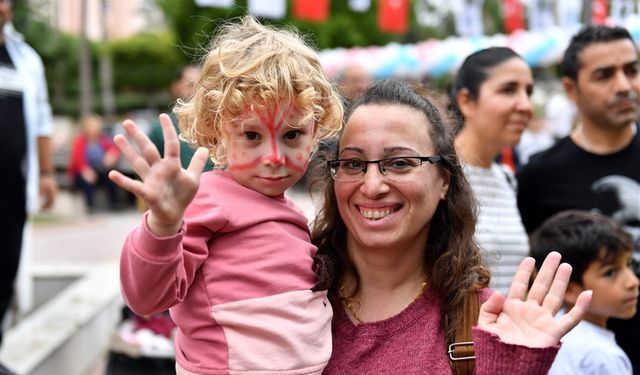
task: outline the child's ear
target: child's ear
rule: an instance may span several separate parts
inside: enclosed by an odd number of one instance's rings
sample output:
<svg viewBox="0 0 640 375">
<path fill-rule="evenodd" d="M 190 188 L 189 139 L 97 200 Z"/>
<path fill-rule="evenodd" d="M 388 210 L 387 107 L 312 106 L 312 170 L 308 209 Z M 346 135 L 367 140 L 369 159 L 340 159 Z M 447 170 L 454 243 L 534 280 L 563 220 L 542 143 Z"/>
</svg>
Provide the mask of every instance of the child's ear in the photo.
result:
<svg viewBox="0 0 640 375">
<path fill-rule="evenodd" d="M 574 306 L 580 293 L 585 290 L 583 286 L 573 281 L 570 281 L 567 287 L 564 298 L 564 302 L 569 305 Z"/>
</svg>

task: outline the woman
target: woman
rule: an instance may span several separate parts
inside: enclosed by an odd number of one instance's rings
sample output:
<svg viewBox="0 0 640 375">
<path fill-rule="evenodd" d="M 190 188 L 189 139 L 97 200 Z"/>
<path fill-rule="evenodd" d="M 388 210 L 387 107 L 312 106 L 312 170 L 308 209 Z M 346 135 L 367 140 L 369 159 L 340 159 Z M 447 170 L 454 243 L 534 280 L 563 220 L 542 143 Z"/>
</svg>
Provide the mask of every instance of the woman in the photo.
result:
<svg viewBox="0 0 640 375">
<path fill-rule="evenodd" d="M 478 249 L 473 240 L 475 222 L 472 194 L 461 170 L 450 138 L 440 115 L 433 104 L 407 85 L 396 81 L 382 81 L 372 86 L 356 101 L 347 115 L 336 158 L 328 162 L 334 181 L 326 187 L 323 207 L 313 225 L 312 238 L 319 248 L 319 257 L 327 257 L 331 261 L 317 262 L 321 271 L 335 271 L 319 283 L 325 282 L 334 307 L 333 334 L 333 354 L 325 373 L 451 374 L 446 352 L 446 344 L 453 342 L 454 331 L 460 324 L 465 293 L 479 290 L 483 303 L 475 332 L 476 373 L 546 373 L 556 352 L 559 338 L 579 321 L 590 298 L 590 293 L 584 293 L 564 320 L 554 321 L 553 315 L 560 305 L 570 270 L 568 265 L 559 266 L 559 254 L 553 254 L 542 268 L 526 302 L 523 301 L 533 264 L 531 257 L 523 262 L 507 298 L 487 290 L 488 274 L 481 264 Z"/>
<path fill-rule="evenodd" d="M 73 140 L 67 173 L 73 184 L 83 192 L 86 207 L 91 214 L 96 210 L 94 196 L 95 188 L 99 185 L 104 185 L 107 192 L 109 208 L 117 208 L 117 190 L 115 185 L 108 177 L 108 171 L 116 166 L 120 156 L 120 152 L 114 142 L 103 130 L 103 119 L 96 115 L 87 115 L 80 118 L 81 131 Z"/>
<path fill-rule="evenodd" d="M 528 239 L 517 206 L 515 188 L 515 178 L 509 169 L 498 164 L 494 161 L 503 149 L 511 148 L 517 144 L 532 118 L 532 103 L 530 98 L 533 88 L 532 72 L 524 60 L 511 49 L 502 47 L 492 47 L 474 53 L 467 57 L 458 72 L 453 85 L 451 102 L 460 119 L 459 130 L 455 140 L 455 147 L 463 165 L 463 169 L 478 203 L 478 219 L 475 238 L 483 253 L 483 259 L 492 274 L 491 287 L 506 294 L 520 262 L 528 255 Z"/>
</svg>

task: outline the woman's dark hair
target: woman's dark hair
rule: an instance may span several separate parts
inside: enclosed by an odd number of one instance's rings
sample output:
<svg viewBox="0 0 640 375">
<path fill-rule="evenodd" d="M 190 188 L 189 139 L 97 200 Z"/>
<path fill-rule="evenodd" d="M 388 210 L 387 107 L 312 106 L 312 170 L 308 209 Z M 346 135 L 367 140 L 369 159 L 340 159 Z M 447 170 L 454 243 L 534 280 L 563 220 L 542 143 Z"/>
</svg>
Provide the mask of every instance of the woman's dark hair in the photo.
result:
<svg viewBox="0 0 640 375">
<path fill-rule="evenodd" d="M 474 52 L 467 57 L 459 69 L 449 91 L 450 106 L 456 117 L 456 127 L 458 130 L 463 126 L 464 118 L 459 108 L 457 101 L 457 95 L 462 89 L 466 89 L 469 93 L 469 97 L 473 100 L 477 100 L 479 96 L 481 86 L 487 79 L 489 75 L 488 71 L 494 67 L 514 58 L 523 58 L 510 48 L 504 47 L 491 47 Z"/>
<path fill-rule="evenodd" d="M 577 34 L 575 34 L 572 38 L 563 56 L 560 66 L 561 71 L 563 76 L 567 77 L 575 81 L 577 78 L 581 63 L 579 57 L 580 53 L 587 47 L 593 44 L 609 42 L 626 39 L 630 40 L 635 47 L 632 36 L 626 29 L 617 26 L 595 25 L 584 26 Z"/>
<path fill-rule="evenodd" d="M 558 213 L 546 220 L 531 236 L 531 243 L 530 254 L 536 261 L 536 265 L 538 269 L 550 251 L 558 251 L 562 256 L 562 261 L 572 265 L 571 280 L 582 286 L 584 273 L 592 262 L 599 261 L 606 263 L 612 262 L 625 252 L 630 252 L 633 246 L 632 237 L 627 233 L 611 218 L 590 212 L 577 210 L 566 210 Z"/>
<path fill-rule="evenodd" d="M 474 238 L 476 219 L 476 213 L 473 194 L 462 170 L 454 148 L 452 135 L 445 123 L 439 110 L 419 88 L 397 80 L 385 80 L 374 84 L 349 108 L 345 120 L 346 128 L 350 117 L 359 107 L 372 104 L 407 106 L 423 113 L 428 121 L 423 124 L 427 127 L 434 147 L 434 152 L 442 157 L 442 162 L 437 164 L 442 171 L 450 176 L 449 188 L 445 200 L 440 201 L 432 219 L 425 248 L 425 270 L 429 287 L 442 301 L 442 318 L 448 328 L 446 335 L 448 341 L 452 341 L 455 328 L 460 326 L 464 297 L 467 292 L 488 286 L 489 273 L 481 263 L 480 253 Z M 315 181 L 324 184 L 324 199 L 323 206 L 312 225 L 312 241 L 318 248 L 318 256 L 328 258 L 330 262 L 325 262 L 332 274 L 325 278 L 330 297 L 335 306 L 340 306 L 339 288 L 347 274 L 353 277 L 356 283 L 354 294 L 359 290 L 359 277 L 356 267 L 348 255 L 346 246 L 347 228 L 339 213 L 334 184 L 325 168 L 325 174 Z M 332 157 L 337 157 L 339 150 L 334 148 Z"/>
</svg>

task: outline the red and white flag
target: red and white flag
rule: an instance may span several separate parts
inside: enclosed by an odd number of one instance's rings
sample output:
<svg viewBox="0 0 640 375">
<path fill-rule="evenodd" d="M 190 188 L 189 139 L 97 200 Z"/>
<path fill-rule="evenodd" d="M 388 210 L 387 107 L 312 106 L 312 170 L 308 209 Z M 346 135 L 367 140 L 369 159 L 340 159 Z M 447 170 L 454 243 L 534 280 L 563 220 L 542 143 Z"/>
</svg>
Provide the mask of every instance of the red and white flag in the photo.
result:
<svg viewBox="0 0 640 375">
<path fill-rule="evenodd" d="M 294 0 L 293 5 L 293 16 L 298 19 L 306 21 L 321 22 L 326 21 L 329 14 L 330 0 Z"/>
<path fill-rule="evenodd" d="M 608 14 L 608 5 L 606 0 L 593 0 L 592 5 L 592 24 L 605 24 Z"/>
<path fill-rule="evenodd" d="M 504 20 L 504 24 L 505 32 L 509 34 L 517 30 L 522 30 L 525 28 L 524 19 L 524 8 L 521 0 L 502 0 L 502 11 Z"/>
<path fill-rule="evenodd" d="M 403 34 L 407 32 L 408 28 L 409 8 L 409 0 L 379 0 L 378 19 L 378 26 L 381 31 L 389 33 Z"/>
</svg>

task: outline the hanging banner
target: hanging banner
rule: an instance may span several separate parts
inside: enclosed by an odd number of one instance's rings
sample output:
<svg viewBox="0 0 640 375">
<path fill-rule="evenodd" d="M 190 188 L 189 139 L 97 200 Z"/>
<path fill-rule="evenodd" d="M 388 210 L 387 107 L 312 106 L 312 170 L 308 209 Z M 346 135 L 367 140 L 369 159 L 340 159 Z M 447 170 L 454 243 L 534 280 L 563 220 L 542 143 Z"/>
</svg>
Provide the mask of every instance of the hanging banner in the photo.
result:
<svg viewBox="0 0 640 375">
<path fill-rule="evenodd" d="M 273 19 L 281 19 L 285 18 L 286 14 L 286 0 L 248 0 L 248 12 L 253 15 L 257 17 L 263 17 Z"/>
<path fill-rule="evenodd" d="M 200 7 L 212 7 L 229 8 L 235 5 L 235 0 L 195 0 L 195 4 Z"/>
<path fill-rule="evenodd" d="M 634 14 L 634 0 L 610 0 L 610 18 L 612 23 L 618 25 L 624 25 L 628 17 L 637 17 L 637 14 Z M 638 13 L 640 13 L 640 3 L 639 5 Z"/>
<path fill-rule="evenodd" d="M 605 23 L 607 19 L 608 13 L 608 6 L 606 0 L 593 0 L 592 5 L 592 23 L 597 25 Z"/>
<path fill-rule="evenodd" d="M 404 34 L 408 30 L 409 0 L 379 0 L 378 19 L 378 27 L 383 32 L 399 34 Z"/>
<path fill-rule="evenodd" d="M 524 30 L 525 26 L 524 21 L 524 9 L 523 5 L 520 0 L 502 0 L 502 11 L 504 20 L 504 24 L 505 32 L 509 34 L 517 30 Z"/>
<path fill-rule="evenodd" d="M 371 0 L 349 0 L 349 6 L 352 11 L 357 12 L 365 12 L 369 10 L 371 4 Z"/>
<path fill-rule="evenodd" d="M 553 13 L 553 0 L 531 0 L 529 3 L 529 29 L 533 31 L 544 31 L 550 28 L 555 25 Z"/>
<path fill-rule="evenodd" d="M 482 10 L 484 1 L 482 0 L 455 0 L 453 3 L 453 8 L 456 32 L 460 36 L 477 36 L 483 34 Z"/>
<path fill-rule="evenodd" d="M 330 0 L 294 0 L 293 5 L 293 16 L 300 20 L 316 22 L 322 22 L 327 20 L 329 12 L 330 4 Z"/>
<path fill-rule="evenodd" d="M 558 23 L 561 28 L 571 30 L 577 29 L 581 24 L 580 19 L 582 11 L 582 0 L 563 0 L 556 2 L 556 8 L 558 16 Z"/>
</svg>

